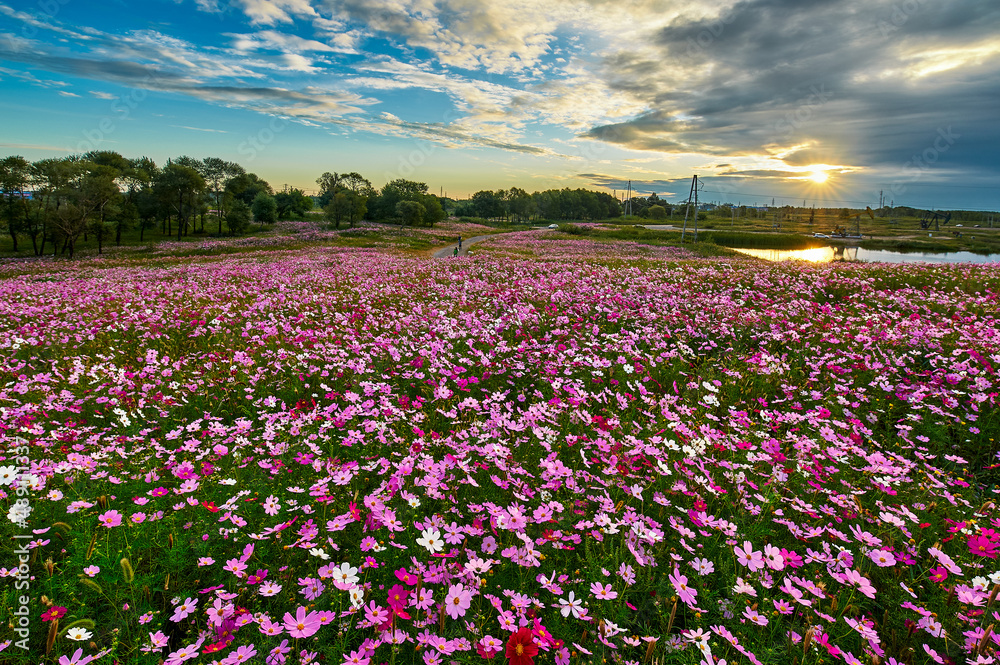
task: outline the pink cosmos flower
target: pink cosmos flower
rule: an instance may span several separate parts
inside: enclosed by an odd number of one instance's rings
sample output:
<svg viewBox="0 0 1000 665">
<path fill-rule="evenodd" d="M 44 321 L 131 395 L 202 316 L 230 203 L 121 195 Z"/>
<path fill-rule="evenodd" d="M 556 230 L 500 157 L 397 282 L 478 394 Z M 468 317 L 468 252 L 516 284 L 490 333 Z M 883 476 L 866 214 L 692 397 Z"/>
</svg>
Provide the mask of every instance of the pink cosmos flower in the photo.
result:
<svg viewBox="0 0 1000 665">
<path fill-rule="evenodd" d="M 681 573 L 675 566 L 674 572 L 670 574 L 669 578 L 681 601 L 690 606 L 694 604 L 695 598 L 698 591 L 688 586 L 687 585 L 688 578 Z"/>
<path fill-rule="evenodd" d="M 445 611 L 454 619 L 464 616 L 471 605 L 472 594 L 469 589 L 465 588 L 463 584 L 459 584 L 451 586 L 445 600 Z"/>
<path fill-rule="evenodd" d="M 122 523 L 122 515 L 116 510 L 110 510 L 98 516 L 101 525 L 107 528 L 112 528 L 118 526 Z"/>
<path fill-rule="evenodd" d="M 590 589 L 595 598 L 602 600 L 609 600 L 617 598 L 618 594 L 613 589 L 611 584 L 605 585 L 598 583 L 592 583 Z"/>
<path fill-rule="evenodd" d="M 240 646 L 234 651 L 229 654 L 226 658 L 221 661 L 221 665 L 239 665 L 248 661 L 257 654 L 255 646 L 250 645 L 248 646 Z"/>
<path fill-rule="evenodd" d="M 289 635 L 294 638 L 305 638 L 310 637 L 317 632 L 321 624 L 319 617 L 316 612 L 307 612 L 306 607 L 298 607 L 294 616 L 286 612 L 283 618 L 285 627 L 288 631 Z"/>
<path fill-rule="evenodd" d="M 784 560 L 779 549 L 767 543 L 764 548 L 764 561 L 768 567 L 774 570 L 782 570 L 784 567 Z"/>
<path fill-rule="evenodd" d="M 896 564 L 896 560 L 893 554 L 887 550 L 879 549 L 869 552 L 868 556 L 878 567 L 891 567 Z"/>
<path fill-rule="evenodd" d="M 184 619 L 196 609 L 197 605 L 197 601 L 189 597 L 184 602 L 180 603 L 174 608 L 174 612 L 170 619 L 171 621 L 176 622 L 182 621 Z"/>
<path fill-rule="evenodd" d="M 768 625 L 769 621 L 767 618 L 749 607 L 744 608 L 743 616 L 745 617 L 751 622 L 759 626 L 764 626 Z"/>
<path fill-rule="evenodd" d="M 734 551 L 740 564 L 748 567 L 752 572 L 764 568 L 765 565 L 761 551 L 754 551 L 752 545 L 749 541 L 745 541 L 742 547 L 734 547 Z"/>
<path fill-rule="evenodd" d="M 266 581 L 260 585 L 258 592 L 261 596 L 268 597 L 277 595 L 282 589 L 282 585 L 270 581 Z"/>
</svg>

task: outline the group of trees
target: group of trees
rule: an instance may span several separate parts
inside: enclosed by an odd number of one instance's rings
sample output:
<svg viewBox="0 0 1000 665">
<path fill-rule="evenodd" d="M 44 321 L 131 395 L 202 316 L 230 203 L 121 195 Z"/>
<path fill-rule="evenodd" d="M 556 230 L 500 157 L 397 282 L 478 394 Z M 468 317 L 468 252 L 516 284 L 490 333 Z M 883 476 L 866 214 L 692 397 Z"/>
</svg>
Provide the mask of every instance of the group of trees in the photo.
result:
<svg viewBox="0 0 1000 665">
<path fill-rule="evenodd" d="M 324 211 L 326 218 L 338 229 L 343 221 L 353 227 L 360 219 L 394 220 L 403 225 L 424 225 L 431 226 L 445 218 L 445 212 L 440 198 L 428 192 L 428 184 L 401 179 L 390 181 L 380 190 L 376 190 L 368 180 L 356 172 L 346 173 L 326 172 L 316 181 L 320 188 L 318 202 Z"/>
<path fill-rule="evenodd" d="M 582 189 L 553 189 L 529 194 L 523 189 L 515 187 L 508 190 L 484 190 L 475 193 L 468 202 L 459 205 L 456 214 L 463 216 L 472 216 L 490 220 L 500 220 L 522 222 L 535 217 L 554 220 L 607 219 L 619 217 L 621 213 L 621 203 L 610 194 Z"/>
<path fill-rule="evenodd" d="M 275 194 L 267 182 L 235 163 L 212 157 L 199 160 L 185 156 L 170 160 L 161 167 L 147 157 L 127 158 L 114 151 L 92 151 L 85 154 L 31 161 L 17 155 L 0 159 L 0 194 L 2 198 L 2 219 L 16 253 L 20 240 L 30 240 L 35 255 L 42 255 L 50 243 L 52 252 L 74 253 L 78 239 L 94 235 L 100 253 L 106 240 L 121 244 L 123 233 L 138 229 L 140 242 L 148 231 L 159 226 L 161 235 L 181 237 L 194 233 L 206 233 L 206 217 L 217 217 L 217 233 L 222 236 L 224 220 L 229 234 L 245 233 L 252 218 L 261 223 L 273 223 L 281 216 L 300 215 L 312 208 L 312 199 L 298 189 Z"/>
</svg>

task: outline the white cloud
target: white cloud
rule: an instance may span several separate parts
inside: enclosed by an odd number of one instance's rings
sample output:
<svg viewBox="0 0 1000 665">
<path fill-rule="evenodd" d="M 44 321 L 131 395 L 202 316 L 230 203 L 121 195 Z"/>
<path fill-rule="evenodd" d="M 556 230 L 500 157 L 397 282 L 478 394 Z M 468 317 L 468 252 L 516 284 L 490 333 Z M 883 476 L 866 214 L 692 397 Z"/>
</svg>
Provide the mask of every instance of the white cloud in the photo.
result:
<svg viewBox="0 0 1000 665">
<path fill-rule="evenodd" d="M 241 6 L 244 12 L 251 20 L 253 25 L 274 25 L 278 23 L 293 23 L 293 16 L 302 17 L 311 17 L 317 15 L 308 0 L 235 0 L 235 3 Z"/>
</svg>

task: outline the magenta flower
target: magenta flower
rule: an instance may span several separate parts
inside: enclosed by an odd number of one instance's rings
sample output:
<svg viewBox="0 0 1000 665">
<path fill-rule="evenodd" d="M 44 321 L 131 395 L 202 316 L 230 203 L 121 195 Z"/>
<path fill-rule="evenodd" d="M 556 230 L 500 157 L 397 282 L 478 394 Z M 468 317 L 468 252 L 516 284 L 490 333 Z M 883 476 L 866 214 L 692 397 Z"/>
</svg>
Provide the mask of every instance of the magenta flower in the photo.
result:
<svg viewBox="0 0 1000 665">
<path fill-rule="evenodd" d="M 296 611 L 295 617 L 286 612 L 283 618 L 285 627 L 288 631 L 289 635 L 294 638 L 304 638 L 309 637 L 316 633 L 321 625 L 320 619 L 316 612 L 309 612 L 308 615 L 305 607 L 299 607 Z"/>
<path fill-rule="evenodd" d="M 968 543 L 969 550 L 973 555 L 991 558 L 997 558 L 996 548 L 999 547 L 997 543 L 993 542 L 988 538 L 982 535 L 976 535 L 969 538 Z"/>
<path fill-rule="evenodd" d="M 248 576 L 247 580 L 247 584 L 252 585 L 258 584 L 263 581 L 267 577 L 268 571 L 267 569 L 258 569 L 255 574 Z"/>
<path fill-rule="evenodd" d="M 388 592 L 388 597 L 387 601 L 391 609 L 396 611 L 405 609 L 408 603 L 408 599 L 409 591 L 405 588 L 398 584 L 391 586 Z"/>
<path fill-rule="evenodd" d="M 948 571 L 942 566 L 938 566 L 929 570 L 929 580 L 940 583 L 947 579 L 948 575 Z"/>
<path fill-rule="evenodd" d="M 460 583 L 456 585 L 451 586 L 445 600 L 445 611 L 454 619 L 464 616 L 471 605 L 472 593 Z"/>
<path fill-rule="evenodd" d="M 109 528 L 119 526 L 122 522 L 122 515 L 116 510 L 110 510 L 98 516 L 102 526 Z"/>
</svg>

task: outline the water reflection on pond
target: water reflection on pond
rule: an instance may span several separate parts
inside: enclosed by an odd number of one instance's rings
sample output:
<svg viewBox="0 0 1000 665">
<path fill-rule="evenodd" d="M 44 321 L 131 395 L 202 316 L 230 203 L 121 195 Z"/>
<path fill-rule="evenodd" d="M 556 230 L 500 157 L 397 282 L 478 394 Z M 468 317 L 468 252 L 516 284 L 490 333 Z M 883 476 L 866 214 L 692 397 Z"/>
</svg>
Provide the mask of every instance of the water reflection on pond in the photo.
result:
<svg viewBox="0 0 1000 665">
<path fill-rule="evenodd" d="M 903 263 L 929 262 L 934 263 L 987 263 L 1000 262 L 1000 254 L 981 255 L 965 251 L 938 253 L 906 253 L 883 250 L 873 250 L 849 246 L 826 246 L 800 250 L 756 249 L 732 248 L 737 252 L 771 261 L 801 260 L 819 263 L 824 263 L 838 260 L 876 262 Z"/>
</svg>

